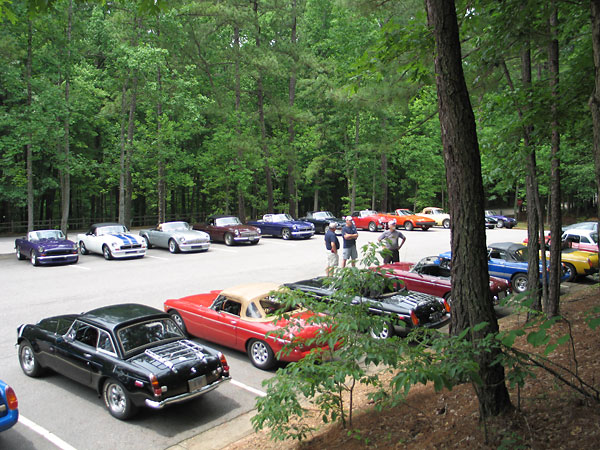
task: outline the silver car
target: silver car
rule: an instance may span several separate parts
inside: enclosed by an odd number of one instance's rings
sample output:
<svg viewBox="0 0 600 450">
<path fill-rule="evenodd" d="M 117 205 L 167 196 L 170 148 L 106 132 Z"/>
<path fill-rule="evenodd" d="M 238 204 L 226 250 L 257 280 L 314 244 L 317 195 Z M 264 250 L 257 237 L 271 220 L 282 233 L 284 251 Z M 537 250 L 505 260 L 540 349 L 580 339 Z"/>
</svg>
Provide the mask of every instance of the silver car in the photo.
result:
<svg viewBox="0 0 600 450">
<path fill-rule="evenodd" d="M 141 230 L 139 233 L 145 240 L 148 248 L 153 246 L 157 247 L 168 248 L 171 253 L 195 251 L 207 251 L 210 245 L 210 238 L 208 234 L 202 231 L 194 230 L 187 222 L 179 221 L 161 223 L 154 229 Z"/>
</svg>

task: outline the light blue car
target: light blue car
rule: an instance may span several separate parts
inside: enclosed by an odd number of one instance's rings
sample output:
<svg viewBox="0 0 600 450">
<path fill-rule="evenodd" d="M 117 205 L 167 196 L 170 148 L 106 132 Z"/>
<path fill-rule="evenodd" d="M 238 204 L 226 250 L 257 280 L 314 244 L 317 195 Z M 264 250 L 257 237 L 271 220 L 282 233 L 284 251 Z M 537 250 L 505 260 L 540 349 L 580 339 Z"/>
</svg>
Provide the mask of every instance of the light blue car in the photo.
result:
<svg viewBox="0 0 600 450">
<path fill-rule="evenodd" d="M 528 262 L 527 247 L 521 244 L 509 242 L 502 242 L 488 245 L 488 267 L 489 275 L 510 281 L 514 292 L 521 293 L 527 290 L 528 266 Z M 439 255 L 441 260 L 440 265 L 448 264 L 451 259 L 451 252 L 446 252 Z M 568 276 L 563 266 L 561 281 L 567 280 Z M 543 272 L 542 264 L 540 262 L 540 279 Z"/>
<path fill-rule="evenodd" d="M 19 415 L 18 408 L 18 401 L 13 389 L 0 379 L 0 432 L 5 431 L 15 425 L 18 420 Z"/>
</svg>

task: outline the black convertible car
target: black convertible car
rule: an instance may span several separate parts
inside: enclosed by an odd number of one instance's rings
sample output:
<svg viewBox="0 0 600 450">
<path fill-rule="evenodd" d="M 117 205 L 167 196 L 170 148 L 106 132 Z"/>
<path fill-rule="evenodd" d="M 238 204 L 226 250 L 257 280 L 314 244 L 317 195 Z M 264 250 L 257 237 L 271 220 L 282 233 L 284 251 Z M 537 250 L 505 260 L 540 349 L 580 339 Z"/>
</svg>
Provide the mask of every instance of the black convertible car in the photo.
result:
<svg viewBox="0 0 600 450">
<path fill-rule="evenodd" d="M 221 353 L 186 339 L 182 331 L 169 315 L 157 309 L 138 304 L 120 304 L 96 309 L 79 315 L 73 314 L 46 318 L 35 324 L 22 325 L 18 327 L 19 362 L 24 373 L 31 377 L 38 377 L 48 368 L 95 389 L 102 397 L 110 413 L 119 420 L 132 417 L 140 406 L 161 409 L 169 404 L 187 401 L 212 390 L 230 379 L 228 362 Z"/>
<path fill-rule="evenodd" d="M 404 289 L 396 290 L 390 287 L 381 292 L 371 290 L 353 298 L 350 303 L 357 305 L 369 302 L 369 313 L 379 315 L 386 315 L 390 319 L 380 333 L 371 332 L 374 338 L 385 339 L 397 334 L 404 333 L 415 327 L 423 326 L 430 328 L 440 328 L 450 320 L 450 305 L 442 298 L 427 294 L 411 291 Z M 326 281 L 327 277 L 319 277 L 311 279 L 285 284 L 288 288 L 302 291 L 326 302 L 330 300 L 335 291 L 335 287 Z"/>
<path fill-rule="evenodd" d="M 336 222 L 337 226 L 337 233 L 340 234 L 341 232 L 341 228 L 345 225 L 345 221 L 340 218 L 336 218 L 331 212 L 327 211 L 310 211 L 306 213 L 306 216 L 299 219 L 300 220 L 312 223 L 315 227 L 315 233 L 325 233 L 328 227 L 330 222 Z"/>
</svg>

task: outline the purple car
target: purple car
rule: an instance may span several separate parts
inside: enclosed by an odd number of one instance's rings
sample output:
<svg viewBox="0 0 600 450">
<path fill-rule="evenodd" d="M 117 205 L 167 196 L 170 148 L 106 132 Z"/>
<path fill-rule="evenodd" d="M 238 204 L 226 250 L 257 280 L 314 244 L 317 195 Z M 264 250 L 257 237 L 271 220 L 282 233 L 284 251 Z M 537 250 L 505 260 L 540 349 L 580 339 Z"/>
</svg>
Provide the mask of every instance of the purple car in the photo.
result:
<svg viewBox="0 0 600 450">
<path fill-rule="evenodd" d="M 493 210 L 485 210 L 485 216 L 490 218 L 496 219 L 497 223 L 496 224 L 497 228 L 502 228 L 504 227 L 510 229 L 517 225 L 517 220 L 513 218 L 502 215 Z"/>
<path fill-rule="evenodd" d="M 59 230 L 39 230 L 29 232 L 26 237 L 15 239 L 15 246 L 16 255 L 19 260 L 30 259 L 31 263 L 35 266 L 42 264 L 71 263 L 78 263 L 78 247 L 74 242 L 67 240 L 64 234 Z"/>
</svg>

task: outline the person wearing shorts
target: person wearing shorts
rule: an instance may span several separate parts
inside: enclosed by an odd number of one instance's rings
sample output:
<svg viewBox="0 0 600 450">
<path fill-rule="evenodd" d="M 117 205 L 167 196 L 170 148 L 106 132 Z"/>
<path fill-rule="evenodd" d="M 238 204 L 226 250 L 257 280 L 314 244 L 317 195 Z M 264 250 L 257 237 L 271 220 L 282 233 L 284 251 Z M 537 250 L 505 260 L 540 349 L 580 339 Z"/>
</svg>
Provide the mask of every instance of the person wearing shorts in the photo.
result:
<svg viewBox="0 0 600 450">
<path fill-rule="evenodd" d="M 347 216 L 345 220 L 346 220 L 346 225 L 342 227 L 343 249 L 343 254 L 342 267 L 345 267 L 348 260 L 350 260 L 352 265 L 354 266 L 358 257 L 358 254 L 356 245 L 356 241 L 358 237 L 358 233 L 351 216 Z"/>
<path fill-rule="evenodd" d="M 333 275 L 334 268 L 339 265 L 339 254 L 338 256 L 339 242 L 335 231 L 338 225 L 334 222 L 330 222 L 328 228 L 327 232 L 325 234 L 325 244 L 327 252 L 327 256 L 326 275 L 329 276 Z"/>
</svg>

